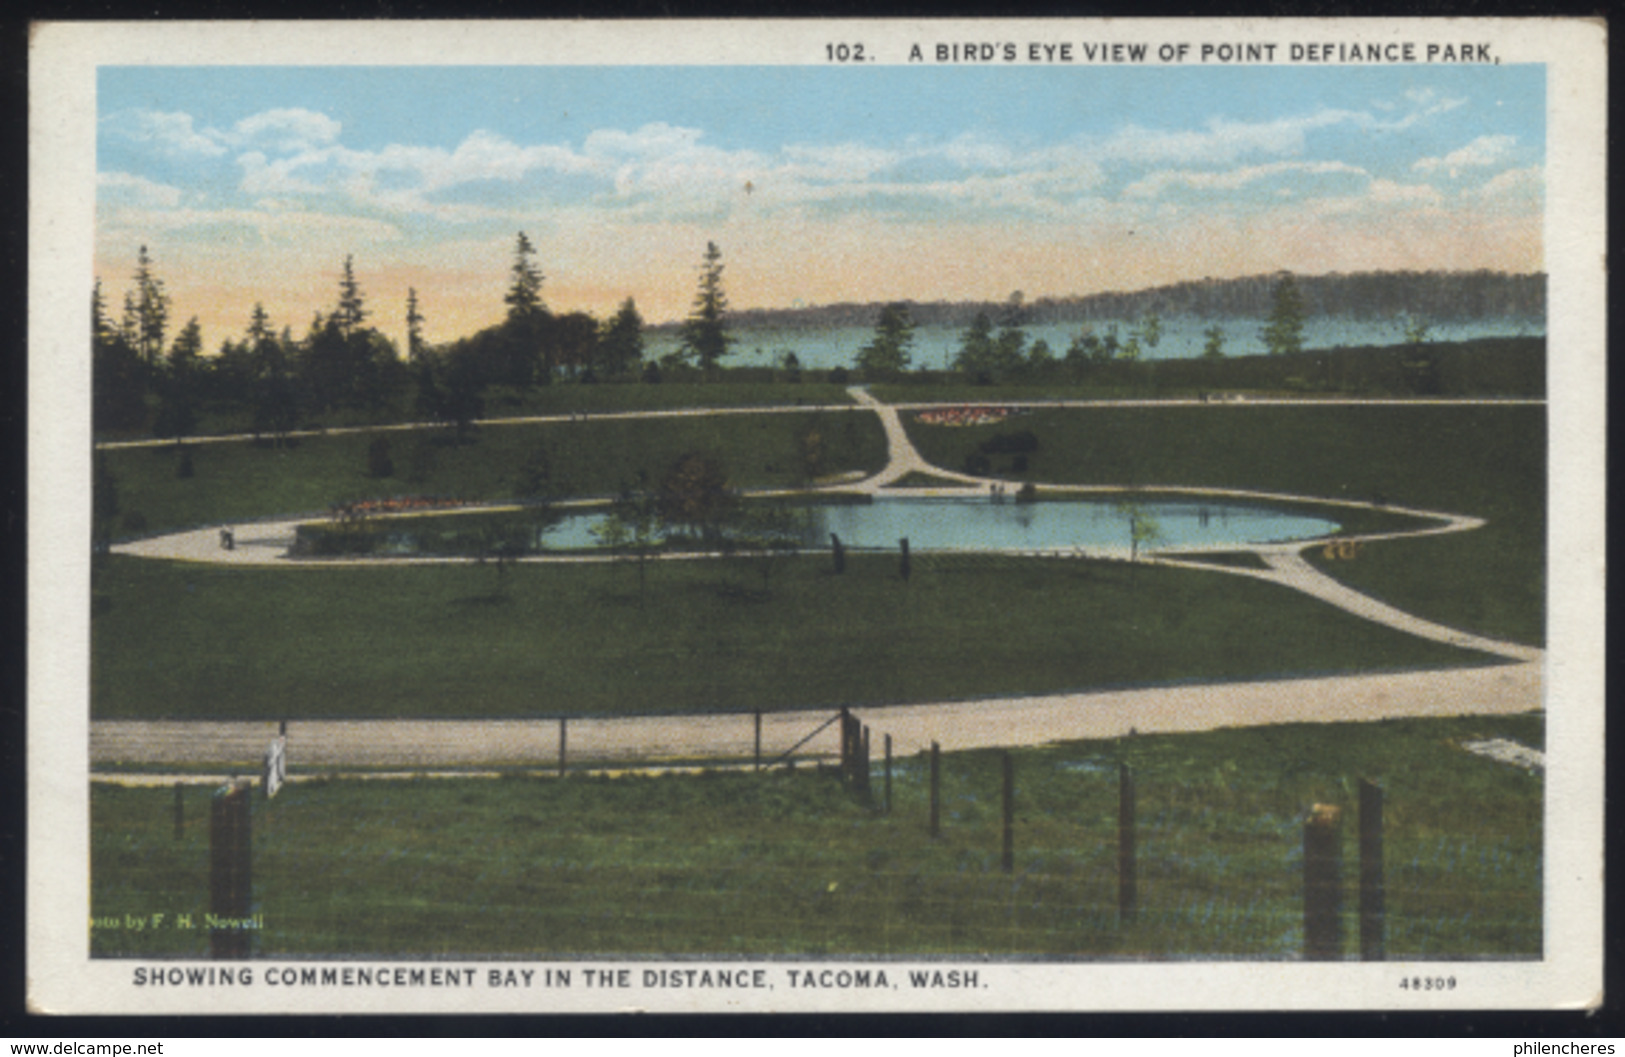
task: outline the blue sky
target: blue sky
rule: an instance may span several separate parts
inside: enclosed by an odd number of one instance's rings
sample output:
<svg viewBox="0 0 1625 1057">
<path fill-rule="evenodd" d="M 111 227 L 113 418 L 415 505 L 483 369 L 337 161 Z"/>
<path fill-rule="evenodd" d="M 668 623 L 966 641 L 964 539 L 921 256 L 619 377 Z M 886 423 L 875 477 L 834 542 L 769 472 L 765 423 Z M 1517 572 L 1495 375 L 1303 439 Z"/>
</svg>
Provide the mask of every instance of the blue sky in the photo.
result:
<svg viewBox="0 0 1625 1057">
<path fill-rule="evenodd" d="M 141 244 L 148 244 L 183 319 L 198 314 L 214 342 L 241 328 L 256 300 L 297 329 L 326 304 L 347 253 L 388 331 L 409 286 L 417 288 L 436 340 L 498 318 L 515 232 L 525 230 L 538 245 L 552 307 L 604 312 L 631 295 L 652 321 L 682 315 L 706 241 L 721 245 L 736 307 L 853 300 L 1041 297 L 1286 269 L 1308 273 L 1377 267 L 1539 269 L 1546 108 L 1543 66 L 1393 67 L 440 67 L 103 67 L 98 78 L 98 270 L 116 298 Z"/>
</svg>

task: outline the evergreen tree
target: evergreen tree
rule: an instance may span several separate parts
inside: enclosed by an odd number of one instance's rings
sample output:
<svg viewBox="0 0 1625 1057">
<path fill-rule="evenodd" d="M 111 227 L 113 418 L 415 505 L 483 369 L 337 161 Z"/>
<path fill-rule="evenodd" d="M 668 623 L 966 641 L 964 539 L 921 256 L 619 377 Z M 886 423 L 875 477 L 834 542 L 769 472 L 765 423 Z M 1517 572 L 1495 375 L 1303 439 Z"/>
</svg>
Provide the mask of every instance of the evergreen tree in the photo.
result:
<svg viewBox="0 0 1625 1057">
<path fill-rule="evenodd" d="M 1283 272 L 1275 285 L 1272 297 L 1272 309 L 1261 336 L 1270 354 L 1286 354 L 1300 352 L 1303 346 L 1303 331 L 1306 312 L 1302 296 L 1291 273 Z"/>
<path fill-rule="evenodd" d="M 93 347 L 98 343 L 106 341 L 111 337 L 112 328 L 106 317 L 105 304 L 101 283 L 99 277 L 94 280 L 92 302 L 92 337 Z"/>
<path fill-rule="evenodd" d="M 855 365 L 868 378 L 884 378 L 894 376 L 908 369 L 911 362 L 910 348 L 913 339 L 914 327 L 907 304 L 896 302 L 885 305 L 881 310 L 872 340 L 859 351 Z"/>
<path fill-rule="evenodd" d="M 139 248 L 137 270 L 134 277 L 136 286 L 134 303 L 135 347 L 143 363 L 154 367 L 163 350 L 170 305 L 169 296 L 164 292 L 164 283 L 153 274 L 152 263 L 145 246 Z M 126 305 L 127 317 L 132 306 L 127 297 Z"/>
<path fill-rule="evenodd" d="M 597 350 L 599 368 L 606 377 L 624 374 L 637 369 L 643 358 L 644 346 L 642 333 L 643 321 L 632 298 L 628 297 L 622 304 L 614 316 L 603 325 Z"/>
<path fill-rule="evenodd" d="M 247 347 L 250 403 L 253 430 L 256 435 L 269 432 L 280 442 L 283 436 L 294 427 L 298 418 L 298 392 L 292 359 L 292 337 L 286 328 L 280 338 L 274 331 L 262 306 L 257 303 L 249 324 Z"/>
<path fill-rule="evenodd" d="M 340 334 L 346 337 L 359 330 L 367 315 L 364 305 L 364 299 L 354 273 L 352 255 L 346 255 L 340 285 L 340 296 L 337 309 L 330 318 L 337 324 Z"/>
<path fill-rule="evenodd" d="M 153 431 L 160 437 L 180 439 L 191 434 L 196 428 L 198 405 L 202 340 L 198 320 L 194 316 L 177 336 L 166 359 L 164 371 L 159 377 L 158 391 L 160 403 Z"/>
<path fill-rule="evenodd" d="M 533 261 L 535 248 L 524 232 L 518 232 L 510 284 L 503 298 L 508 310 L 504 323 L 483 342 L 478 357 L 486 382 L 504 384 L 523 390 L 535 383 L 550 384 L 557 364 L 553 336 L 549 331 L 550 318 L 540 296 L 543 275 Z"/>
<path fill-rule="evenodd" d="M 720 251 L 714 242 L 708 242 L 702 266 L 699 286 L 692 310 L 683 330 L 683 351 L 694 357 L 701 368 L 707 370 L 716 367 L 721 358 L 727 354 L 731 340 L 727 331 L 725 317 L 728 304 L 722 285 L 723 266 Z"/>
<path fill-rule="evenodd" d="M 408 331 L 408 363 L 415 365 L 420 362 L 423 355 L 424 347 L 422 332 L 422 325 L 425 320 L 420 312 L 415 288 L 409 288 L 408 294 L 406 320 Z"/>
<path fill-rule="evenodd" d="M 138 429 L 145 423 L 147 412 L 145 399 L 149 373 L 144 367 L 134 346 L 135 318 L 133 297 L 126 293 L 126 314 L 130 326 L 116 328 L 110 325 L 103 308 L 99 280 L 93 291 L 91 340 L 92 358 L 93 428 L 97 431 L 121 431 Z"/>
<path fill-rule="evenodd" d="M 955 367 L 975 379 L 991 381 L 995 352 L 992 321 L 986 312 L 978 312 L 962 337 L 961 345 L 954 362 Z"/>
<path fill-rule="evenodd" d="M 1205 340 L 1202 356 L 1208 359 L 1222 359 L 1225 355 L 1223 349 L 1226 335 L 1223 329 L 1217 325 L 1212 325 L 1203 332 Z"/>
<path fill-rule="evenodd" d="M 270 322 L 268 314 L 260 302 L 256 302 L 252 311 L 249 325 L 246 332 L 251 345 L 256 345 L 273 337 L 274 332 Z"/>
<path fill-rule="evenodd" d="M 512 281 L 504 300 L 508 307 L 508 317 L 509 321 L 530 319 L 544 311 L 540 293 L 544 277 L 539 267 L 534 264 L 535 248 L 522 230 L 517 236 L 514 263 L 511 270 Z"/>
<path fill-rule="evenodd" d="M 138 348 L 140 325 L 139 313 L 133 292 L 126 290 L 123 301 L 123 311 L 117 334 L 135 353 Z"/>
<path fill-rule="evenodd" d="M 997 376 L 1005 376 L 1019 371 L 1024 362 L 1026 338 L 1024 327 L 1025 322 L 1024 295 L 1019 290 L 1012 293 L 1007 301 L 1000 323 L 1000 331 L 994 343 L 991 365 L 992 372 Z"/>
</svg>

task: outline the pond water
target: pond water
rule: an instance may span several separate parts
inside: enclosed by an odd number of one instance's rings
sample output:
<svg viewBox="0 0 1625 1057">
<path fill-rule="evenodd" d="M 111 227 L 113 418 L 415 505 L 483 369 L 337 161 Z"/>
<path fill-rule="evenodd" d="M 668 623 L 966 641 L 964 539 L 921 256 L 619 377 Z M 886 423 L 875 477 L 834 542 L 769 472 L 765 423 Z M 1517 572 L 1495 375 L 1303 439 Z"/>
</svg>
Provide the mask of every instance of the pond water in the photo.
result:
<svg viewBox="0 0 1625 1057">
<path fill-rule="evenodd" d="M 1070 550 L 1125 552 L 1131 548 L 1133 522 L 1129 513 L 1106 500 L 1061 500 L 1027 503 L 981 497 L 936 498 L 881 496 L 871 503 L 795 507 L 800 542 L 808 548 L 829 548 L 831 532 L 849 549 L 895 550 L 905 536 L 914 551 Z M 1144 551 L 1205 547 L 1227 547 L 1314 538 L 1336 532 L 1338 524 L 1327 519 L 1234 503 L 1183 499 L 1139 503 L 1142 530 L 1152 533 L 1139 546 Z M 545 545 L 552 550 L 594 547 L 598 542 L 592 530 L 605 519 L 602 514 L 573 514 L 545 534 Z"/>
</svg>

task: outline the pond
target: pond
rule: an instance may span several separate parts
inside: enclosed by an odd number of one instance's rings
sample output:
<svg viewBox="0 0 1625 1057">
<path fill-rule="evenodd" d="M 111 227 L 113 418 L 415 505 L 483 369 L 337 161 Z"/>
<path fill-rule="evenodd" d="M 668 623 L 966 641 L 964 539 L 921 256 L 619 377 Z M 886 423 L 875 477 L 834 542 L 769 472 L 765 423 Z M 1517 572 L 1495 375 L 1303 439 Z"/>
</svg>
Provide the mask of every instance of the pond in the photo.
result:
<svg viewBox="0 0 1625 1057">
<path fill-rule="evenodd" d="M 1075 499 L 1020 503 L 988 497 L 933 498 L 881 496 L 871 503 L 796 506 L 797 533 L 804 547 L 828 549 L 832 532 L 848 549 L 896 549 L 905 536 L 915 551 L 1083 550 L 1088 551 L 1127 551 L 1131 544 L 1131 515 L 1112 501 Z M 1137 505 L 1143 532 L 1150 530 L 1150 539 L 1142 539 L 1140 550 L 1230 547 L 1314 538 L 1336 532 L 1338 523 L 1309 515 L 1236 503 L 1182 499 L 1144 502 Z M 572 549 L 597 545 L 591 529 L 604 520 L 601 514 L 571 515 L 545 535 L 548 549 Z"/>
<path fill-rule="evenodd" d="M 1338 531 L 1337 522 L 1281 507 L 1189 497 L 1136 501 L 1131 507 L 1112 499 L 1059 498 L 1021 504 L 1009 494 L 941 497 L 882 495 L 870 501 L 789 504 L 777 508 L 760 501 L 745 506 L 751 515 L 778 508 L 782 515 L 771 533 L 804 549 L 830 549 L 832 533 L 848 550 L 896 550 L 904 537 L 916 552 L 1058 551 L 1124 555 L 1131 550 L 1136 523 L 1140 530 L 1139 550 L 1228 549 L 1322 537 Z M 599 530 L 609 516 L 601 510 L 567 513 L 550 525 L 534 511 L 508 511 L 380 519 L 349 525 L 314 523 L 300 526 L 296 553 L 309 556 L 363 555 L 428 556 L 555 553 L 600 548 Z M 760 542 L 764 530 L 759 519 L 741 533 Z"/>
</svg>

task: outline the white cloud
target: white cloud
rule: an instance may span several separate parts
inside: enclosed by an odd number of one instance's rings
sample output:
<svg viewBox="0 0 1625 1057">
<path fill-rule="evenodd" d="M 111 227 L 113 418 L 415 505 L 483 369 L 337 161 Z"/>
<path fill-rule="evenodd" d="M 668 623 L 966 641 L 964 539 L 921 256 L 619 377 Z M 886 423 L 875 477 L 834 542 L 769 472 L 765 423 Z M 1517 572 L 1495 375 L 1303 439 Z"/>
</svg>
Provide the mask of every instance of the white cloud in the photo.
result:
<svg viewBox="0 0 1625 1057">
<path fill-rule="evenodd" d="M 325 161 L 324 156 L 305 154 L 290 158 L 271 161 L 261 151 L 250 151 L 238 157 L 237 161 L 244 173 L 239 187 L 244 193 L 256 197 L 292 194 L 317 194 L 323 190 L 319 184 L 294 174 L 298 168 L 319 165 Z"/>
<path fill-rule="evenodd" d="M 1306 204 L 1310 211 L 1323 216 L 1358 214 L 1380 212 L 1391 222 L 1395 221 L 1396 213 L 1405 211 L 1422 213 L 1437 212 L 1443 201 L 1443 196 L 1429 184 L 1403 184 L 1383 178 L 1374 178 L 1364 190 L 1357 194 L 1325 197 L 1311 200 Z"/>
<path fill-rule="evenodd" d="M 1543 169 L 1537 167 L 1507 170 L 1496 175 L 1477 188 L 1463 194 L 1484 199 L 1502 199 L 1518 197 L 1534 197 L 1540 195 L 1544 185 Z"/>
<path fill-rule="evenodd" d="M 1158 196 L 1171 187 L 1181 186 L 1198 191 L 1234 191 L 1261 180 L 1287 175 L 1301 176 L 1350 175 L 1364 177 L 1368 175 L 1364 169 L 1343 162 L 1328 161 L 1324 162 L 1276 162 L 1218 172 L 1185 170 L 1164 170 L 1153 172 L 1124 188 L 1124 197 L 1151 198 Z"/>
<path fill-rule="evenodd" d="M 251 147 L 282 153 L 302 153 L 336 143 L 341 130 L 341 123 L 323 114 L 300 108 L 278 108 L 252 115 L 237 122 L 230 134 L 223 137 L 236 147 Z"/>
<path fill-rule="evenodd" d="M 1129 125 L 1100 145 L 1098 152 L 1102 159 L 1143 164 L 1222 164 L 1250 154 L 1292 154 L 1304 149 L 1306 132 L 1343 123 L 1365 121 L 1367 116 L 1349 111 L 1327 109 L 1305 116 L 1253 123 L 1214 119 L 1201 131 L 1162 131 Z"/>
<path fill-rule="evenodd" d="M 181 189 L 153 181 L 135 174 L 116 172 L 97 173 L 98 202 L 106 204 L 124 204 L 153 207 L 174 207 L 180 204 L 183 194 Z"/>
<path fill-rule="evenodd" d="M 111 233 L 121 229 L 144 233 L 227 227 L 253 230 L 264 242 L 294 245 L 313 239 L 393 242 L 403 238 L 401 233 L 393 224 L 365 218 L 305 210 L 251 209 L 227 209 L 211 210 L 181 208 L 177 209 L 126 209 L 117 211 L 107 226 Z"/>
<path fill-rule="evenodd" d="M 1459 175 L 1462 170 L 1499 165 L 1507 160 L 1516 144 L 1516 138 L 1510 135 L 1483 135 L 1464 146 L 1441 157 L 1430 157 L 1421 159 L 1414 163 L 1413 170 L 1425 173 L 1446 172 L 1453 178 Z"/>
<path fill-rule="evenodd" d="M 200 131 L 195 128 L 191 115 L 181 112 L 143 111 L 120 112 L 107 119 L 114 133 L 132 141 L 151 144 L 164 153 L 173 156 L 218 156 L 225 153 L 226 149 L 211 130 Z"/>
</svg>

